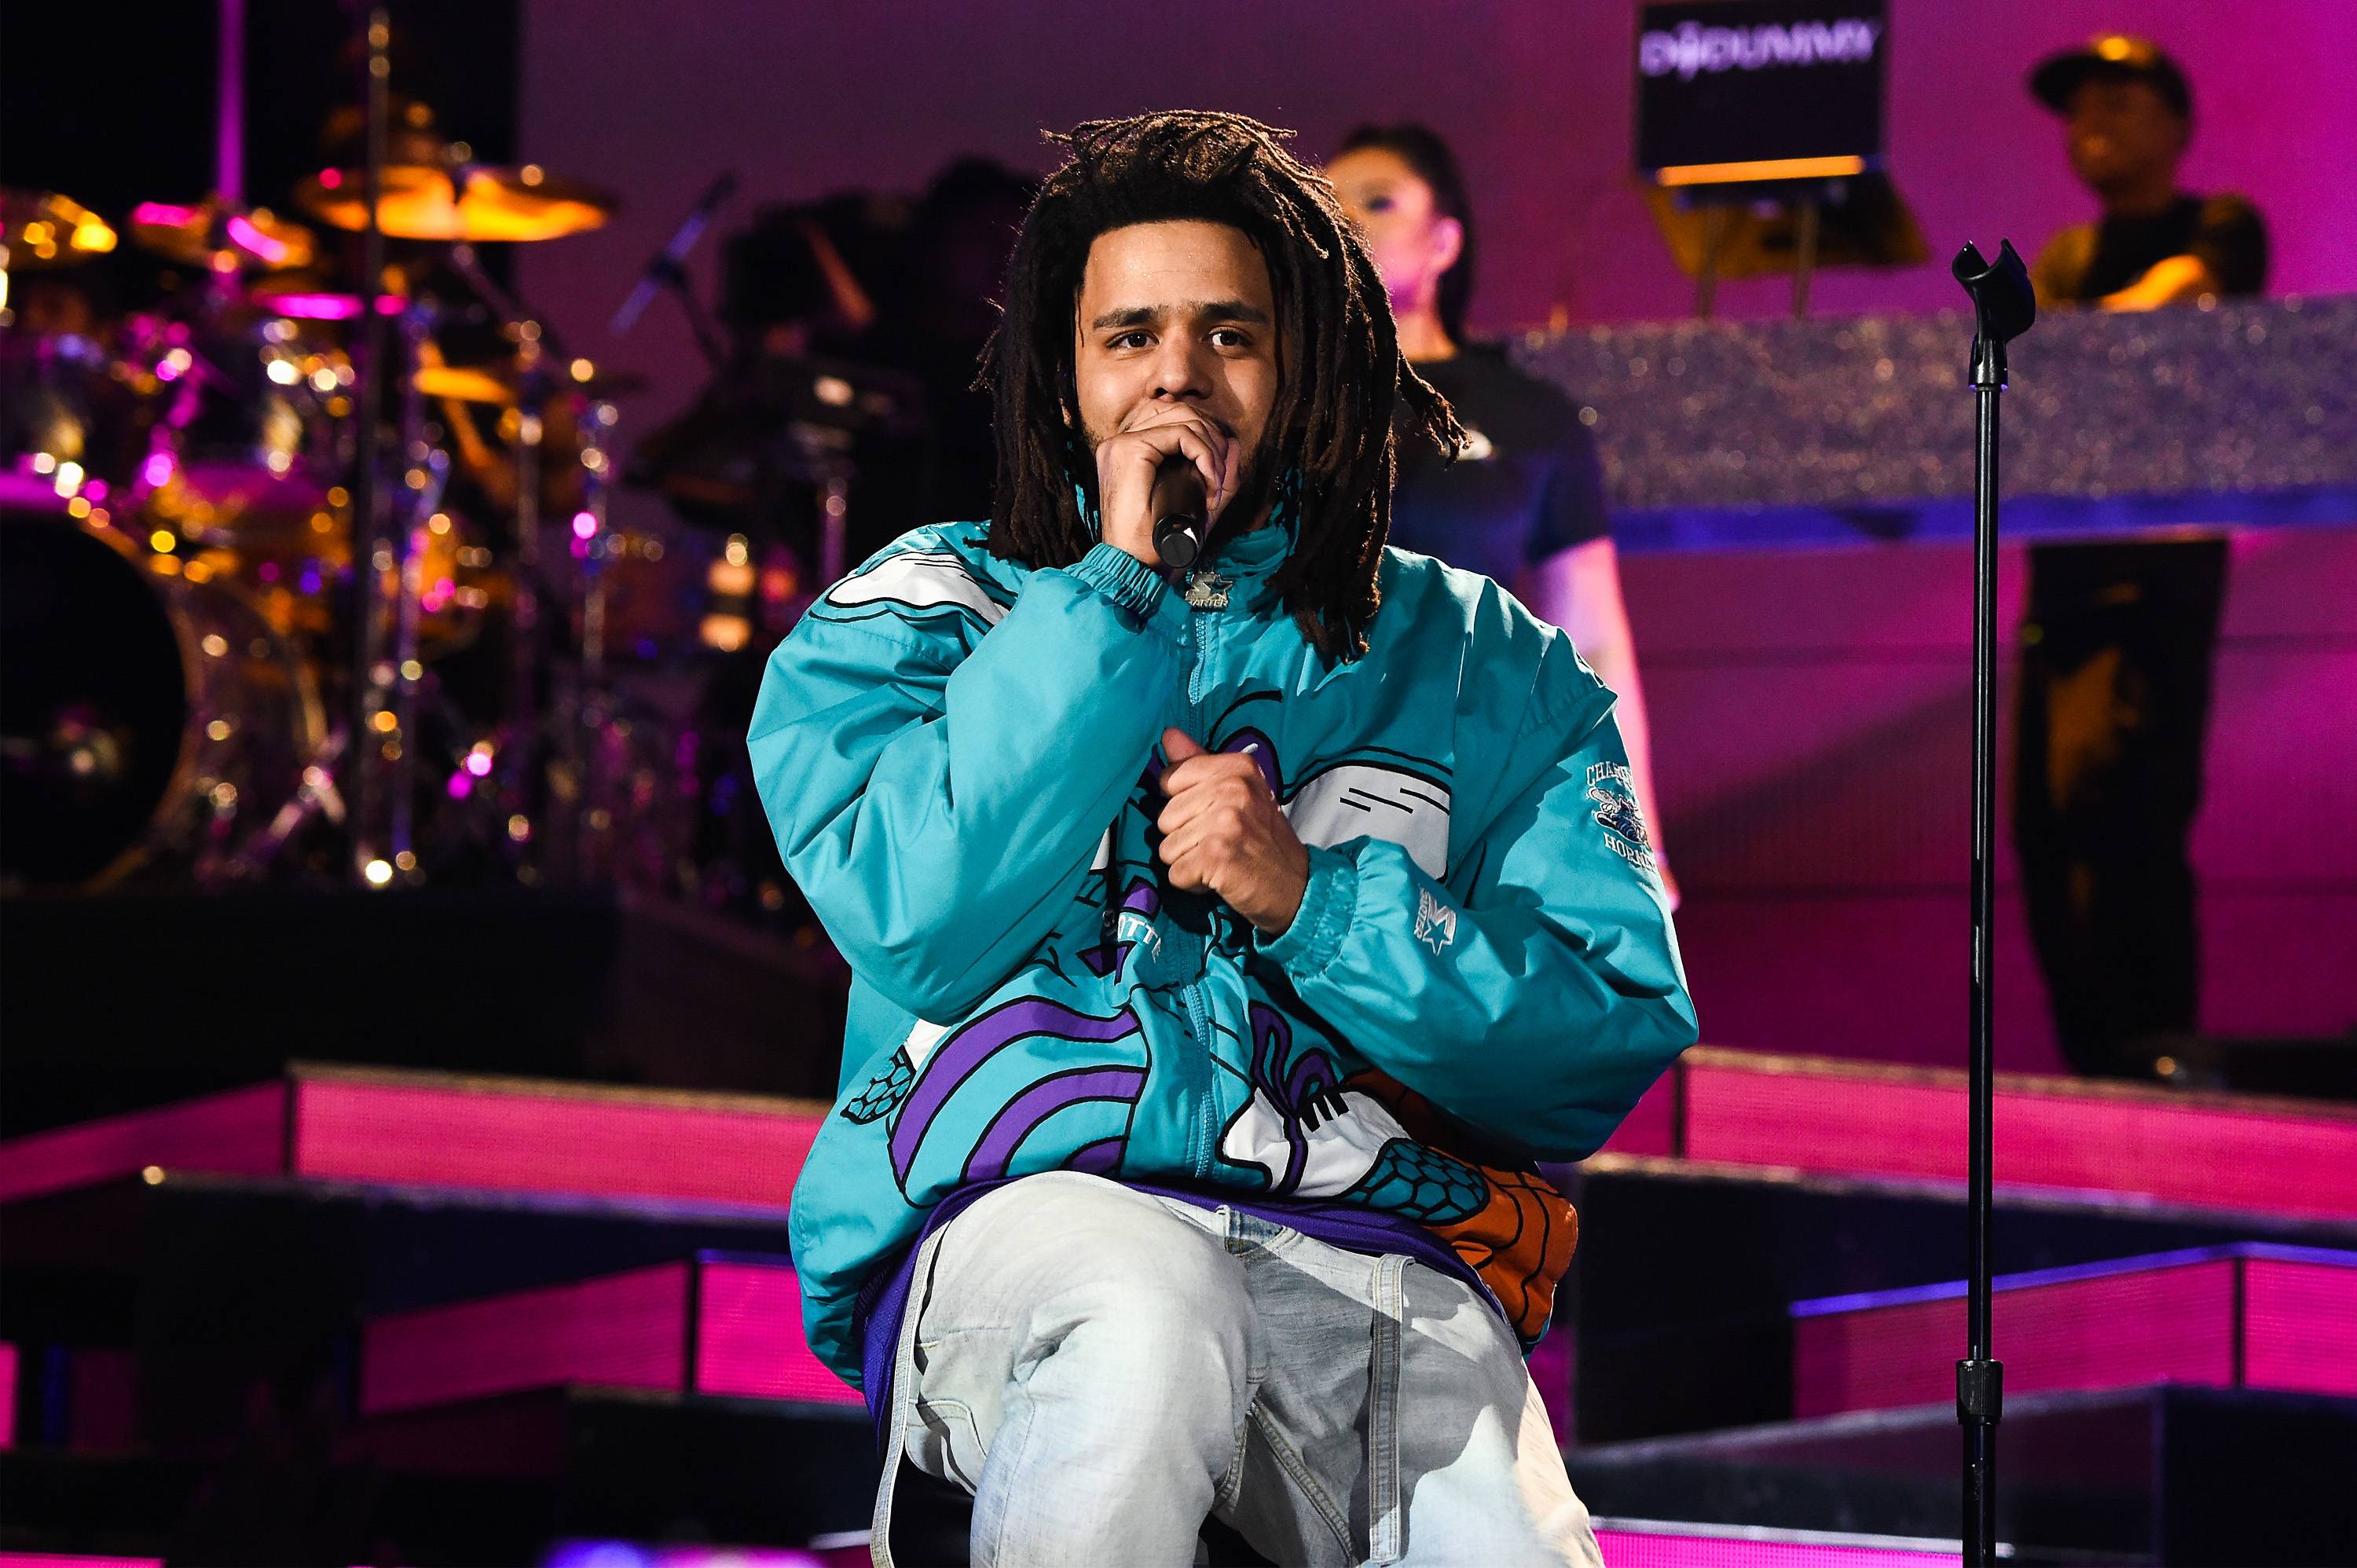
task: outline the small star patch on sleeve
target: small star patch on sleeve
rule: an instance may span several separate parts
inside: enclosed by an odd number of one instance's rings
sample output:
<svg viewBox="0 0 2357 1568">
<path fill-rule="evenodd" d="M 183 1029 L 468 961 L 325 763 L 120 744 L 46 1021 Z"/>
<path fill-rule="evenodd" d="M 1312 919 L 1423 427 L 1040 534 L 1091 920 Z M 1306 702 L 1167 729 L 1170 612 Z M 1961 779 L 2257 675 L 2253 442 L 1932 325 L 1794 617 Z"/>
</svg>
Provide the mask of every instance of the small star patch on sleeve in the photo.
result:
<svg viewBox="0 0 2357 1568">
<path fill-rule="evenodd" d="M 1420 889 L 1414 929 L 1415 936 L 1426 944 L 1437 957 L 1453 942 L 1459 913 L 1437 898 L 1429 889 Z"/>
<path fill-rule="evenodd" d="M 1607 846 L 1642 872 L 1655 872 L 1656 865 L 1644 819 L 1635 794 L 1631 772 L 1625 764 L 1607 761 L 1593 764 L 1588 770 L 1586 797 L 1594 803 L 1594 818 L 1604 831 Z"/>
</svg>

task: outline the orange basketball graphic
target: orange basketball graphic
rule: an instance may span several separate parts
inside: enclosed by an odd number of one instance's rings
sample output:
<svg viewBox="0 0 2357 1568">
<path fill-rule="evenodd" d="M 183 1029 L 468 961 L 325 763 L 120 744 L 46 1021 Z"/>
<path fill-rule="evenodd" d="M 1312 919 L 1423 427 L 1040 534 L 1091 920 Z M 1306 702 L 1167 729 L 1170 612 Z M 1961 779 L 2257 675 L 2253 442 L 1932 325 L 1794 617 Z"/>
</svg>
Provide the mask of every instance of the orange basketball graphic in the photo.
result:
<svg viewBox="0 0 2357 1568">
<path fill-rule="evenodd" d="M 1424 1098 L 1380 1072 L 1353 1073 L 1346 1085 L 1382 1102 L 1410 1136 L 1476 1169 L 1486 1182 L 1487 1198 L 1480 1209 L 1465 1219 L 1430 1226 L 1496 1294 L 1516 1333 L 1526 1345 L 1535 1341 L 1547 1326 L 1556 1288 L 1570 1262 L 1577 1240 L 1577 1216 L 1571 1202 L 1534 1168 L 1495 1165 L 1467 1150 L 1464 1133 L 1452 1132 Z"/>
</svg>

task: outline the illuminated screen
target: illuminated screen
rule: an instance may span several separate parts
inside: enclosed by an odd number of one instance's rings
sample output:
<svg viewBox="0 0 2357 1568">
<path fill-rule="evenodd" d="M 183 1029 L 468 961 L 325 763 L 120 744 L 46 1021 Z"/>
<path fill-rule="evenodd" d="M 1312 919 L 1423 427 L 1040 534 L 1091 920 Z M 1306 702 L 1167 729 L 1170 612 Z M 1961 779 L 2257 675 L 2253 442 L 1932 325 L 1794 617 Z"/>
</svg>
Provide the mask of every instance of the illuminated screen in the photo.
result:
<svg viewBox="0 0 2357 1568">
<path fill-rule="evenodd" d="M 1703 166 L 1848 156 L 1877 168 L 1883 150 L 1883 101 L 1888 44 L 1884 0 L 1676 0 L 1642 6 L 1636 45 L 1637 167 L 1646 173 Z"/>
</svg>

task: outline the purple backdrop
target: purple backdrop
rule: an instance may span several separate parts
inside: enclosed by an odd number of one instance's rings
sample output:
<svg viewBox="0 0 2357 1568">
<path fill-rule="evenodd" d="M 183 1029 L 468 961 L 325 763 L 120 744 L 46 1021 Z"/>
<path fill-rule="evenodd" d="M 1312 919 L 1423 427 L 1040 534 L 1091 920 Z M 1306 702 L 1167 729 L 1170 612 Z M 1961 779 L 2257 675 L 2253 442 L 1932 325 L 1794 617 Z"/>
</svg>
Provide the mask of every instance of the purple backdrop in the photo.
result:
<svg viewBox="0 0 2357 1568">
<path fill-rule="evenodd" d="M 974 152 L 1042 167 L 1039 128 L 1169 103 L 1235 108 L 1297 129 L 1313 156 L 1361 119 L 1424 116 L 1458 142 L 1474 182 L 1484 252 L 1479 327 L 1682 315 L 1692 287 L 1671 265 L 1629 170 L 1631 0 L 1197 1 L 1189 6 L 952 0 L 901 6 L 779 5 L 768 0 L 527 0 L 520 153 L 620 191 L 625 210 L 603 231 L 526 250 L 520 281 L 588 353 L 656 380 L 626 411 L 626 437 L 682 404 L 703 375 L 677 311 L 659 304 L 626 343 L 607 341 L 602 322 L 699 188 L 724 166 L 745 177 L 724 229 L 761 203 L 856 186 L 913 191 L 950 156 Z M 1961 1062 L 1964 811 L 1965 559 L 1960 551 L 1899 549 L 1633 560 L 1629 592 L 1652 690 L 1668 836 L 1690 894 L 1683 929 L 1709 1038 L 1723 1044 Z M 2034 59 L 2108 26 L 2147 32 L 2181 57 L 2195 82 L 2201 118 L 2188 183 L 2248 192 L 2272 223 L 2275 293 L 2357 292 L 2357 213 L 2345 172 L 2357 159 L 2357 98 L 2345 85 L 2357 48 L 2356 0 L 1891 0 L 1891 164 L 1935 253 L 2007 235 L 2026 251 L 2090 209 L 2063 162 L 2058 128 L 2020 87 Z M 2351 689 L 2346 597 L 2323 588 L 2347 569 L 2357 529 L 2239 543 L 2212 760 L 2212 803 L 2196 846 L 2204 886 L 2204 1026 L 2228 1034 L 2333 1034 L 2357 1018 L 2357 984 L 2328 955 L 2357 929 L 2348 730 L 2311 725 Z M 2009 890 L 1998 955 L 2003 1066 L 2059 1066 Z M 1956 293 L 1938 262 L 1900 273 L 1831 272 L 1816 293 L 1822 313 L 1950 308 Z M 1722 289 L 1725 314 L 1762 317 L 1786 308 L 1787 285 L 1766 279 Z"/>
<path fill-rule="evenodd" d="M 1672 268 L 1628 169 L 1635 5 L 1629 0 L 1196 0 L 1183 7 L 1130 0 L 933 0 L 901 5 L 784 5 L 767 0 L 526 0 L 519 151 L 558 170 L 612 185 L 626 209 L 604 231 L 526 252 L 522 281 L 592 353 L 662 379 L 644 408 L 676 401 L 695 384 L 691 345 L 671 310 L 660 306 L 625 345 L 604 345 L 600 324 L 697 190 L 724 165 L 746 177 L 727 221 L 759 203 L 859 185 L 912 191 L 950 156 L 972 152 L 1039 167 L 1041 127 L 1171 103 L 1232 108 L 1296 128 L 1314 156 L 1361 119 L 1423 115 L 1458 143 L 1473 180 L 1485 253 L 1474 319 L 1491 331 L 1545 320 L 1558 306 L 1574 320 L 1674 317 L 1687 310 L 1692 286 Z M 2058 128 L 2020 87 L 2033 59 L 2108 26 L 2143 30 L 2179 55 L 2195 82 L 2201 122 L 2186 175 L 2195 188 L 2236 187 L 2255 198 L 2274 228 L 2276 293 L 2357 290 L 2357 205 L 2348 199 L 2346 169 L 2357 159 L 2357 98 L 2345 86 L 2357 49 L 2357 4 L 2326 0 L 1889 0 L 1891 166 L 1938 257 L 1964 240 L 2009 236 L 2026 251 L 2090 209 L 2063 163 Z M 1820 311 L 1921 310 L 1953 303 L 1943 267 L 1826 274 L 1816 295 Z M 1725 314 L 1769 315 L 1785 307 L 1786 285 L 1764 279 L 1723 289 Z"/>
</svg>

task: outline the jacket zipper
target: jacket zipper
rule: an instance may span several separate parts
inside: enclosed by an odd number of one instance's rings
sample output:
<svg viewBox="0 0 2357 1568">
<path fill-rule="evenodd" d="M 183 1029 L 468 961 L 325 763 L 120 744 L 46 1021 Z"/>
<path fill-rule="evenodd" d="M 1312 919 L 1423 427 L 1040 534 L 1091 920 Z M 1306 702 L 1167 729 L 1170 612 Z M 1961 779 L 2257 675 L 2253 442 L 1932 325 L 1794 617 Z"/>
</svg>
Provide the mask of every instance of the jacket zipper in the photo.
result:
<svg viewBox="0 0 2357 1568">
<path fill-rule="evenodd" d="M 1210 1055 L 1214 1035 L 1200 973 L 1184 987 L 1182 993 L 1197 1049 L 1187 1057 L 1188 1074 L 1197 1112 L 1189 1156 L 1190 1174 L 1198 1180 L 1209 1175 L 1216 1120 Z M 1188 703 L 1198 742 L 1209 745 L 1201 725 L 1206 671 L 1211 660 L 1211 618 L 1216 611 L 1196 608 L 1189 617 L 1195 657 L 1188 676 Z M 1207 968 L 1212 944 L 1207 936 L 1202 961 Z"/>
</svg>

